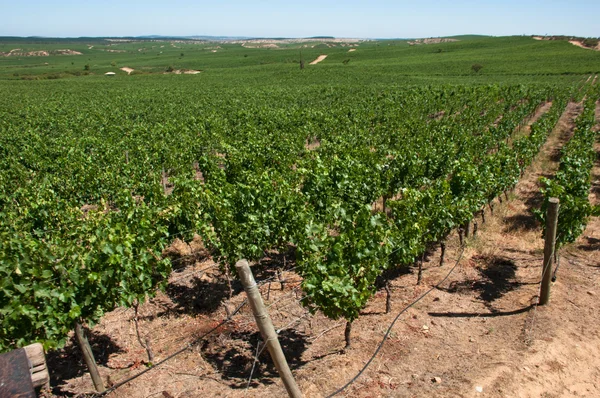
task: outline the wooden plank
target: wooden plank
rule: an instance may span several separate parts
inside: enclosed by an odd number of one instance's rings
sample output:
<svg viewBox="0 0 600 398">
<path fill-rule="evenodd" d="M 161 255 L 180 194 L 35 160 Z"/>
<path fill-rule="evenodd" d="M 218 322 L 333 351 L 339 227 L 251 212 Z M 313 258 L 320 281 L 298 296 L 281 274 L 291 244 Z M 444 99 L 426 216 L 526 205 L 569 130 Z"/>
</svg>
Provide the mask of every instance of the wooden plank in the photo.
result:
<svg viewBox="0 0 600 398">
<path fill-rule="evenodd" d="M 32 382 L 35 388 L 41 387 L 49 383 L 49 373 L 47 368 L 43 346 L 39 342 L 31 345 L 24 347 L 30 366 L 30 373 Z"/>
<path fill-rule="evenodd" d="M 44 366 L 46 363 L 45 356 L 44 352 L 43 347 L 40 343 L 35 343 L 24 347 L 24 351 L 25 350 L 30 362 L 32 367 L 35 367 L 43 364 Z"/>
</svg>

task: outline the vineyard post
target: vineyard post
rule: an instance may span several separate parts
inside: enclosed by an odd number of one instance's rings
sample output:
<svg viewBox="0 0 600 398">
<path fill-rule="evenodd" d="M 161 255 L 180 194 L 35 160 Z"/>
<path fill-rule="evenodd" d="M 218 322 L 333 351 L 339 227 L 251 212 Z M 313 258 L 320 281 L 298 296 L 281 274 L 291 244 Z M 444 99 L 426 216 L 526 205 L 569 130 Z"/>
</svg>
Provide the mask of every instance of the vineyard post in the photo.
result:
<svg viewBox="0 0 600 398">
<path fill-rule="evenodd" d="M 167 193 L 167 185 L 166 187 L 167 182 L 167 178 L 166 173 L 164 167 L 162 169 L 161 176 L 162 176 L 161 180 L 163 188 L 163 191 L 166 196 Z"/>
<path fill-rule="evenodd" d="M 550 198 L 549 200 L 546 218 L 546 226 L 543 269 L 542 272 L 542 281 L 540 294 L 539 305 L 544 305 L 548 303 L 550 294 L 550 287 L 552 276 L 552 268 L 555 249 L 557 225 L 558 221 L 559 198 Z"/>
<path fill-rule="evenodd" d="M 103 392 L 105 389 L 100 375 L 88 340 L 82 327 L 81 323 L 77 323 L 75 329 L 75 333 L 78 343 L 80 347 L 86 364 L 89 370 L 94 386 L 98 392 Z"/>
<path fill-rule="evenodd" d="M 293 398 L 301 398 L 302 394 L 295 381 L 282 350 L 275 330 L 270 317 L 266 309 L 259 290 L 247 261 L 245 260 L 239 260 L 235 265 L 238 274 L 241 282 L 247 295 L 249 303 L 264 341 L 287 391 L 289 396 Z"/>
</svg>

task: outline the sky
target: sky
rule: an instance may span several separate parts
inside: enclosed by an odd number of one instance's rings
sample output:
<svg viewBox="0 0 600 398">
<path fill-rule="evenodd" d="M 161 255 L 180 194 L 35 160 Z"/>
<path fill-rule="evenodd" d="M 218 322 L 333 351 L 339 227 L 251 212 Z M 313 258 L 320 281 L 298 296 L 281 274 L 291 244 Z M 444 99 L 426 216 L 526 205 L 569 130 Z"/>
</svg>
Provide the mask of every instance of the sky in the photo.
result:
<svg viewBox="0 0 600 398">
<path fill-rule="evenodd" d="M 22 1 L 0 0 L 0 36 L 38 36 L 55 37 L 159 35 L 176 36 L 206 35 L 213 36 L 290 37 L 330 36 L 353 38 L 410 38 L 476 34 L 500 36 L 509 35 L 564 35 L 588 37 L 600 37 L 600 0 L 555 1 L 514 0 L 498 1 L 473 0 L 434 1 L 372 0 L 368 1 L 290 0 L 279 1 L 265 0 L 204 1 L 200 0 L 75 0 L 61 1 L 33 0 Z"/>
</svg>

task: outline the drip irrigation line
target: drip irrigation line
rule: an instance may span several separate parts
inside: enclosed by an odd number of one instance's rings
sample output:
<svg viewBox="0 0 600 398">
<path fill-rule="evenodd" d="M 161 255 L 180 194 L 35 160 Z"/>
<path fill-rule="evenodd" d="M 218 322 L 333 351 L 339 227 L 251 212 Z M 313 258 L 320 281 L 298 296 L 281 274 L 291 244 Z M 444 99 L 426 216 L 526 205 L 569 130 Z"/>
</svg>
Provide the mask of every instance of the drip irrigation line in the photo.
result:
<svg viewBox="0 0 600 398">
<path fill-rule="evenodd" d="M 396 322 L 400 317 L 403 314 L 432 292 L 444 283 L 450 276 L 458 266 L 464 254 L 465 246 L 463 245 L 459 256 L 454 266 L 450 270 L 447 275 L 434 286 L 424 293 L 410 304 L 399 312 L 388 328 L 382 340 L 370 358 L 360 371 L 349 381 L 344 385 L 331 394 L 326 397 L 328 398 L 334 397 L 343 391 L 352 384 L 367 370 L 382 348 Z"/>
<path fill-rule="evenodd" d="M 168 361 L 176 357 L 194 346 L 225 324 L 229 322 L 247 303 L 247 299 L 245 299 L 228 317 L 193 341 L 177 351 L 148 368 L 126 379 L 115 384 L 106 390 L 100 393 L 94 394 L 92 398 L 100 398 L 112 392 L 148 372 L 154 369 Z"/>
</svg>

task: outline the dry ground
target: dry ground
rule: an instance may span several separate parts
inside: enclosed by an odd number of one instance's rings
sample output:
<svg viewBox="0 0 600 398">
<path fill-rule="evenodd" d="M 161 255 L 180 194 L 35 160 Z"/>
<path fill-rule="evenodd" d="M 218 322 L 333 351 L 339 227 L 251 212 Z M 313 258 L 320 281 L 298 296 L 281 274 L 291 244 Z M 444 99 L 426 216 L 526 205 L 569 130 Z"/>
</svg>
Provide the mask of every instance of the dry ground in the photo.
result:
<svg viewBox="0 0 600 398">
<path fill-rule="evenodd" d="M 315 65 L 321 62 L 325 59 L 326 59 L 328 55 L 321 55 L 316 58 L 316 59 L 309 63 L 311 64 L 308 65 Z"/>
<path fill-rule="evenodd" d="M 484 224 L 478 215 L 478 236 L 468 239 L 464 257 L 446 282 L 400 317 L 382 350 L 363 376 L 338 396 L 355 397 L 600 397 L 600 338 L 598 314 L 600 307 L 600 220 L 594 218 L 578 241 L 561 252 L 562 263 L 548 307 L 536 307 L 544 246 L 539 225 L 529 210 L 540 205 L 538 178 L 555 173 L 562 145 L 571 137 L 574 117 L 582 110 L 579 104 L 570 104 L 553 133 L 508 200 L 495 201 L 493 214 L 486 208 Z M 434 247 L 426 260 L 423 285 L 416 287 L 416 273 L 411 269 L 397 272 L 392 281 L 392 313 L 385 314 L 385 291 L 378 292 L 353 326 L 353 346 L 344 352 L 344 323 L 329 320 L 319 314 L 308 317 L 299 303 L 299 278 L 293 271 L 283 272 L 284 284 L 277 282 L 261 286 L 276 328 L 281 328 L 280 339 L 299 385 L 306 397 L 325 397 L 353 377 L 373 353 L 397 312 L 448 274 L 459 254 L 458 240 L 455 233 L 449 239 L 445 265 L 438 267 L 440 252 Z M 283 397 L 286 393 L 266 353 L 260 356 L 247 390 L 259 336 L 247 306 L 232 321 L 198 345 L 111 393 L 110 397 Z M 234 283 L 234 296 L 229 302 L 227 282 L 215 268 L 201 271 L 214 264 L 208 259 L 195 258 L 190 247 L 179 244 L 180 265 L 187 266 L 172 275 L 168 289 L 139 309 L 140 336 L 147 337 L 157 361 L 189 343 L 226 317 L 225 302 L 229 311 L 245 298 L 240 286 Z M 148 357 L 137 337 L 132 309 L 119 309 L 109 314 L 91 332 L 91 341 L 104 378 L 108 385 L 143 370 Z M 49 355 L 53 392 L 58 395 L 78 395 L 93 389 L 76 347 L 71 346 Z M 258 280 L 275 275 L 275 269 L 293 267 L 293 252 L 274 255 L 254 268 Z M 591 199 L 600 204 L 600 161 L 595 164 Z"/>
</svg>

